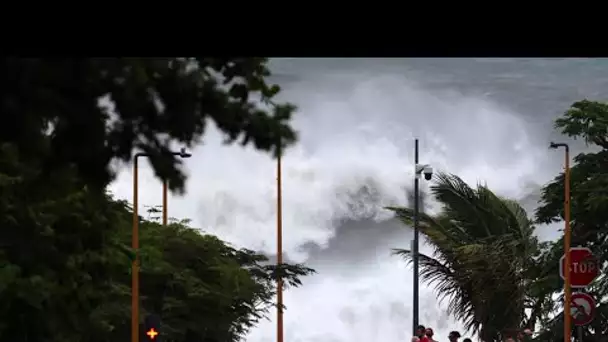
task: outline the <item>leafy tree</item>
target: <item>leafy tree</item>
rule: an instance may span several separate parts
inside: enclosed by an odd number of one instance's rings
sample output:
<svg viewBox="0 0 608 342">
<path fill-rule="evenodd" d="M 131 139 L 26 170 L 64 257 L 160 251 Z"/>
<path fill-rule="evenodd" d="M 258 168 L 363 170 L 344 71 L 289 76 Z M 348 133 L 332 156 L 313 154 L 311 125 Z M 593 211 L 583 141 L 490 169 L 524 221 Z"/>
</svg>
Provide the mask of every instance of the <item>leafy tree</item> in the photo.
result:
<svg viewBox="0 0 608 342">
<path fill-rule="evenodd" d="M 125 58 L 49 59 L 5 57 L 0 60 L 4 90 L 0 107 L 3 123 L 0 128 L 0 143 L 13 143 L 23 157 L 39 159 L 46 174 L 71 163 L 88 185 L 102 189 L 114 178 L 113 160 L 130 161 L 134 150 L 151 154 L 151 163 L 157 176 L 168 180 L 169 188 L 183 192 L 184 180 L 179 159 L 169 153 L 172 142 L 191 147 L 200 143 L 210 120 L 225 134 L 227 144 L 238 141 L 244 145 L 251 143 L 258 149 L 278 154 L 281 149 L 295 142 L 297 133 L 288 125 L 295 107 L 291 104 L 274 102 L 280 86 L 268 84 L 265 79 L 270 75 L 266 58 Z"/>
<path fill-rule="evenodd" d="M 135 254 L 130 250 L 131 210 L 125 202 L 112 200 L 105 189 L 114 176 L 113 161 L 130 161 L 134 150 L 148 153 L 157 177 L 167 180 L 172 190 L 184 191 L 184 178 L 179 161 L 167 153 L 173 144 L 192 146 L 200 142 L 209 123 L 214 123 L 225 136 L 227 143 L 253 144 L 255 148 L 276 154 L 296 141 L 296 134 L 289 124 L 295 106 L 274 101 L 280 87 L 266 83 L 269 72 L 264 58 L 110 58 L 67 59 L 0 58 L 3 88 L 0 110 L 3 119 L 0 134 L 0 341 L 102 342 L 126 340 L 130 332 L 130 260 Z M 277 276 L 298 287 L 300 277 L 313 271 L 301 265 L 269 265 L 265 257 L 251 251 L 235 249 L 214 237 L 200 234 L 183 222 L 176 222 L 167 227 L 142 219 L 142 311 L 164 314 L 168 336 L 178 342 L 236 341 L 263 316 L 272 304 Z"/>
<path fill-rule="evenodd" d="M 585 328 L 585 341 L 601 336 L 608 336 L 608 303 L 602 300 L 608 295 L 608 269 L 606 265 L 608 256 L 608 103 L 583 100 L 574 103 L 564 116 L 556 120 L 555 126 L 564 134 L 575 139 L 582 139 L 592 148 L 591 152 L 581 153 L 574 157 L 574 164 L 571 168 L 571 212 L 572 244 L 590 247 L 599 258 L 603 273 L 588 290 L 600 302 L 597 309 L 598 315 L 592 324 Z M 541 205 L 536 212 L 536 221 L 542 223 L 560 222 L 564 220 L 563 200 L 564 188 L 564 173 L 562 172 L 551 182 L 542 189 Z M 544 341 L 555 340 L 563 340 L 563 316 L 561 311 L 554 319 L 543 326 L 543 332 L 538 338 Z M 556 275 L 558 262 L 564 251 L 562 238 L 554 244 L 551 255 L 547 255 L 547 263 Z M 545 295 L 559 292 L 561 287 L 547 287 Z"/>
<path fill-rule="evenodd" d="M 563 117 L 556 120 L 556 128 L 560 129 L 565 135 L 576 138 L 582 138 L 588 144 L 600 149 L 595 152 L 578 154 L 574 159 L 574 164 L 571 168 L 571 211 L 573 234 L 573 244 L 579 244 L 594 247 L 604 246 L 607 241 L 608 227 L 608 173 L 605 168 L 608 163 L 608 104 L 584 100 L 573 104 Z M 563 171 L 550 183 L 543 188 L 540 207 L 536 211 L 537 221 L 544 223 L 563 221 L 564 217 L 563 207 L 564 181 Z"/>
<path fill-rule="evenodd" d="M 439 173 L 436 183 L 431 187 L 431 193 L 443 206 L 441 213 L 435 216 L 422 213 L 420 217 L 420 230 L 435 251 L 432 256 L 420 254 L 421 279 L 433 284 L 440 296 L 448 300 L 448 311 L 464 323 L 466 328 L 478 333 L 483 340 L 488 342 L 499 340 L 503 337 L 516 334 L 526 321 L 538 319 L 540 308 L 547 305 L 547 299 L 540 300 L 532 296 L 530 292 L 534 288 L 539 277 L 538 270 L 540 266 L 537 258 L 543 247 L 533 235 L 534 227 L 523 208 L 513 201 L 499 197 L 484 186 L 478 185 L 476 189 L 471 188 L 457 176 Z M 391 208 L 405 224 L 413 224 L 413 210 L 409 208 Z M 411 260 L 410 250 L 398 249 L 394 252 Z M 526 316 L 525 309 L 533 309 L 532 316 Z"/>
<path fill-rule="evenodd" d="M 127 204 L 89 187 L 80 179 L 76 168 L 67 166 L 43 177 L 42 161 L 23 156 L 15 146 L 1 144 L 0 151 L 0 341 L 55 342 L 105 342 L 127 340 L 130 333 L 130 254 L 131 211 Z M 300 286 L 300 277 L 313 271 L 301 265 L 269 265 L 265 256 L 246 250 L 238 250 L 211 236 L 201 234 L 187 225 L 187 221 L 175 222 L 166 227 L 141 219 L 141 281 L 142 313 L 155 312 L 163 317 L 163 333 L 176 342 L 238 341 L 274 304 L 275 280 L 280 274 L 289 285 Z"/>
<path fill-rule="evenodd" d="M 202 235 L 196 230 L 189 227 L 186 221 L 173 223 L 166 227 L 154 222 L 146 222 L 142 227 L 142 264 L 141 287 L 144 309 L 157 313 L 163 318 L 164 339 L 178 341 L 235 341 L 244 336 L 246 332 L 265 316 L 268 309 L 274 305 L 275 289 L 275 282 L 279 274 L 289 284 L 295 286 L 301 285 L 299 278 L 314 271 L 302 265 L 276 265 L 267 263 L 268 259 L 264 256 L 246 249 L 237 250 L 227 245 L 214 236 Z"/>
<path fill-rule="evenodd" d="M 95 318 L 102 303 L 122 303 L 121 299 L 114 296 L 114 289 L 120 285 L 112 281 L 113 275 L 128 270 L 128 262 L 123 263 L 116 255 L 116 251 L 108 247 L 115 243 L 117 230 L 130 222 L 122 219 L 120 204 L 108 201 L 105 195 L 88 189 L 76 176 L 73 168 L 66 168 L 41 180 L 39 163 L 25 163 L 16 147 L 2 144 L 0 150 L 0 341 L 96 341 L 93 337 L 103 333 L 108 329 L 103 320 Z M 129 301 L 127 296 L 124 303 Z"/>
</svg>

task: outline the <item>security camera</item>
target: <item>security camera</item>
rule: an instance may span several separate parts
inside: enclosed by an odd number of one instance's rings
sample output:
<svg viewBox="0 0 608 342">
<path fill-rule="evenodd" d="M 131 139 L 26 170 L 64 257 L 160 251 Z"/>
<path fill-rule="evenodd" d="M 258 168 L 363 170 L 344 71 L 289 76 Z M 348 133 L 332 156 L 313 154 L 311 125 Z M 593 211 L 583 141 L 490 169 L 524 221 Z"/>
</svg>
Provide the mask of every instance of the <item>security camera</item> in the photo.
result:
<svg viewBox="0 0 608 342">
<path fill-rule="evenodd" d="M 425 179 L 426 180 L 428 181 L 432 179 L 433 174 L 433 170 L 431 166 L 427 165 L 426 165 L 423 170 L 423 172 Z"/>
</svg>

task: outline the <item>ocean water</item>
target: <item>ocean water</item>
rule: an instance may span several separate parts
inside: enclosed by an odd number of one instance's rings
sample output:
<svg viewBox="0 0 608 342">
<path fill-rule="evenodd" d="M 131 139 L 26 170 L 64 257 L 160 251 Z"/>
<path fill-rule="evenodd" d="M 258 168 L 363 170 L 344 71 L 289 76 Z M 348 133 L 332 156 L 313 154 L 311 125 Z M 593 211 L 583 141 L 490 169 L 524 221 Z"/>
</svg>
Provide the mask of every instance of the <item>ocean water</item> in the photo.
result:
<svg viewBox="0 0 608 342">
<path fill-rule="evenodd" d="M 519 199 L 530 212 L 535 208 L 539 187 L 560 172 L 563 154 L 547 149 L 550 140 L 566 141 L 553 128 L 553 120 L 564 112 L 572 102 L 585 98 L 604 100 L 608 94 L 608 61 L 595 59 L 278 59 L 271 62 L 275 80 L 284 87 L 282 98 L 298 104 L 300 110 L 294 122 L 301 135 L 300 143 L 287 151 L 283 161 L 283 221 L 285 254 L 290 261 L 305 262 L 319 273 L 306 279 L 302 288 L 288 290 L 285 295 L 285 342 L 392 342 L 409 340 L 411 333 L 412 271 L 404 262 L 390 253 L 391 247 L 409 248 L 412 237 L 411 229 L 391 219 L 384 206 L 407 203 L 404 189 L 413 184 L 413 138 L 420 138 L 420 162 L 431 164 L 435 169 L 457 174 L 470 183 L 484 182 L 499 194 Z M 275 162 L 266 155 L 248 149 L 221 145 L 221 135 L 212 128 L 186 164 L 189 176 L 186 197 L 170 197 L 169 212 L 172 217 L 192 219 L 194 224 L 237 245 L 260 250 L 272 256 L 276 249 L 276 183 Z M 420 322 L 434 328 L 437 340 L 446 341 L 449 330 L 461 330 L 461 326 L 447 315 L 432 286 L 425 284 L 420 289 Z M 151 174 L 149 166 L 144 163 L 140 169 L 140 207 L 161 203 L 161 185 Z M 275 341 L 274 311 L 268 320 L 256 327 L 246 339 L 250 342 Z M 131 172 L 126 168 L 111 188 L 118 197 L 131 199 Z M 539 226 L 536 233 L 544 240 L 557 238 L 560 225 Z M 584 143 L 570 141 L 575 152 L 585 149 Z M 423 181 L 421 187 L 423 191 L 429 184 Z M 431 252 L 424 244 L 421 252 Z M 432 202 L 428 210 L 437 210 Z"/>
</svg>

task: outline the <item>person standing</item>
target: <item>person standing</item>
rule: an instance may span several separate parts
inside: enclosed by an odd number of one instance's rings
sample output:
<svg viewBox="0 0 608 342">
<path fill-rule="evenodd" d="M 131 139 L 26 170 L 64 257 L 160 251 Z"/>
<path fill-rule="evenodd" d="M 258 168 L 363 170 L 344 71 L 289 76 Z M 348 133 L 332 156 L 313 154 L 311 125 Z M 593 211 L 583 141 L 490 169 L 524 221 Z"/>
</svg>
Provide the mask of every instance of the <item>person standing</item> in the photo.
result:
<svg viewBox="0 0 608 342">
<path fill-rule="evenodd" d="M 531 341 L 533 333 L 531 329 L 527 328 L 522 331 L 518 333 L 517 337 L 518 342 L 527 342 Z"/>
<path fill-rule="evenodd" d="M 425 335 L 425 326 L 421 325 L 418 325 L 414 334 L 420 338 Z"/>
<path fill-rule="evenodd" d="M 437 342 L 437 341 L 433 339 L 434 333 L 433 329 L 431 327 L 427 327 L 425 331 L 425 334 L 429 340 L 429 342 Z"/>
<path fill-rule="evenodd" d="M 419 340 L 419 342 L 431 342 L 427 336 L 426 335 L 426 330 L 425 326 L 421 325 L 419 325 L 416 330 L 416 335 L 418 336 Z"/>
<path fill-rule="evenodd" d="M 459 332 L 457 331 L 451 331 L 448 336 L 450 342 L 458 342 L 458 340 L 461 336 Z"/>
</svg>

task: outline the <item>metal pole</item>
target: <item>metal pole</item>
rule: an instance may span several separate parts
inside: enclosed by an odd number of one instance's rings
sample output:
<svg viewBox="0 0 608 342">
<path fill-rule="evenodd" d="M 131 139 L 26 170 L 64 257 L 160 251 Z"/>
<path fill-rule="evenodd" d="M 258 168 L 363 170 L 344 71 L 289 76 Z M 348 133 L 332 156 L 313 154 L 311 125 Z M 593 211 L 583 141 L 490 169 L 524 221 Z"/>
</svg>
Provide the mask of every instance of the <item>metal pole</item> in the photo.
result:
<svg viewBox="0 0 608 342">
<path fill-rule="evenodd" d="M 569 147 L 567 144 L 563 144 L 565 148 L 565 161 L 564 184 L 564 209 L 565 227 L 564 240 L 565 262 L 566 267 L 564 267 L 565 274 L 564 293 L 564 342 L 570 342 L 571 338 L 571 281 L 570 272 L 571 256 L 570 252 L 571 238 L 570 213 L 570 177 L 569 154 Z"/>
<path fill-rule="evenodd" d="M 419 226 L 419 175 L 416 169 L 419 162 L 419 143 L 418 139 L 415 139 L 415 151 L 414 160 L 415 164 L 414 193 L 414 229 L 413 248 L 412 252 L 413 258 L 413 336 L 416 335 L 417 326 L 419 325 Z"/>
<path fill-rule="evenodd" d="M 139 222 L 138 209 L 138 158 L 141 154 L 136 154 L 134 158 L 133 171 L 133 206 L 132 229 L 132 249 L 135 254 L 132 263 L 132 302 L 131 333 L 132 331 L 131 342 L 139 342 L 139 267 L 138 263 L 139 253 L 139 235 L 138 226 Z"/>
<path fill-rule="evenodd" d="M 168 210 L 167 206 L 168 202 L 168 195 L 167 182 L 165 181 L 163 182 L 163 186 L 162 211 L 162 222 L 163 226 L 167 226 L 168 216 Z"/>
<path fill-rule="evenodd" d="M 281 162 L 281 154 L 280 150 L 277 160 L 277 263 L 279 266 L 283 264 L 282 218 L 282 185 Z M 279 276 L 277 283 L 277 342 L 283 342 L 284 335 L 283 320 L 283 279 Z"/>
<path fill-rule="evenodd" d="M 582 326 L 578 326 L 577 330 L 578 336 L 578 342 L 583 342 L 583 328 Z"/>
<path fill-rule="evenodd" d="M 570 205 L 570 180 L 569 145 L 565 143 L 558 143 L 550 142 L 550 148 L 556 149 L 559 147 L 564 147 L 565 151 L 564 172 L 564 218 L 565 222 L 564 237 L 564 254 L 565 258 L 564 277 L 564 310 L 563 314 L 564 320 L 564 329 L 563 333 L 564 337 L 564 342 L 571 342 L 571 284 L 570 271 L 571 257 L 570 250 L 571 246 Z"/>
<path fill-rule="evenodd" d="M 133 172 L 133 201 L 132 234 L 132 248 L 135 255 L 132 262 L 132 298 L 131 337 L 131 342 L 139 342 L 139 255 L 139 227 L 138 204 L 138 157 L 150 157 L 150 155 L 146 153 L 136 153 L 134 157 Z M 163 225 L 167 225 L 167 182 L 163 181 Z M 191 157 L 191 154 L 187 153 L 184 148 L 179 152 L 172 152 L 172 154 L 185 158 Z"/>
</svg>

